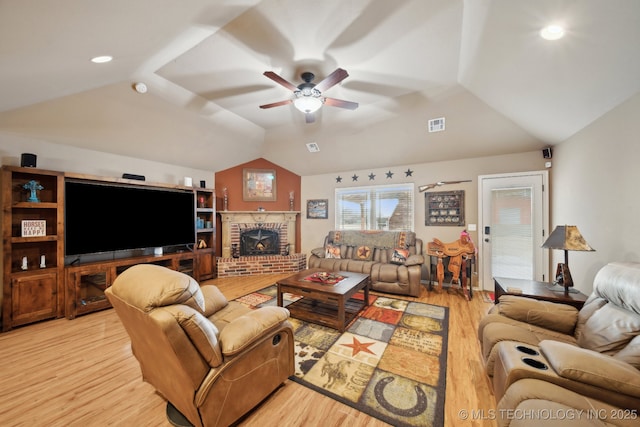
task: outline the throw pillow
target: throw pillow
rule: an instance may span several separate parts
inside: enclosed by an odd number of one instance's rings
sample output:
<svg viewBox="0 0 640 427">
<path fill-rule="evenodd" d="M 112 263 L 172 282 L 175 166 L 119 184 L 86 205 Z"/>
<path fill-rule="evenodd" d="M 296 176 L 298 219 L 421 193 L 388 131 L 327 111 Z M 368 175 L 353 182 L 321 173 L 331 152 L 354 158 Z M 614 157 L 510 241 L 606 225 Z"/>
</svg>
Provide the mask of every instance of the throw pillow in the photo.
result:
<svg viewBox="0 0 640 427">
<path fill-rule="evenodd" d="M 341 258 L 340 247 L 341 246 L 336 246 L 329 244 L 328 243 L 325 249 L 325 258 L 332 258 L 339 259 Z"/>
<path fill-rule="evenodd" d="M 370 247 L 363 245 L 357 247 L 354 254 L 354 258 L 358 260 L 362 260 L 367 261 L 371 260 L 373 256 L 373 251 Z"/>
<path fill-rule="evenodd" d="M 409 255 L 409 250 L 400 248 L 396 248 L 393 252 L 390 262 L 394 264 L 402 265 L 407 259 Z"/>
</svg>

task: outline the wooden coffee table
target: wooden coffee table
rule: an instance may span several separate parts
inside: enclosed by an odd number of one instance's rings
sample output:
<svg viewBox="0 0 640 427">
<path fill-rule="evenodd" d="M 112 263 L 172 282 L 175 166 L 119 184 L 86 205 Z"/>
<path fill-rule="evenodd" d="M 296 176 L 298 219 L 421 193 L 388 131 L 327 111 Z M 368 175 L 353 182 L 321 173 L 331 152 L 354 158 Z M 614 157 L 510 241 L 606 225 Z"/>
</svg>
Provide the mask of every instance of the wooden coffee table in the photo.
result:
<svg viewBox="0 0 640 427">
<path fill-rule="evenodd" d="M 330 327 L 343 332 L 348 324 L 353 320 L 362 308 L 368 306 L 370 283 L 369 275 L 359 273 L 343 272 L 329 272 L 342 275 L 344 279 L 335 284 L 328 284 L 305 280 L 310 275 L 320 272 L 328 272 L 326 269 L 316 268 L 302 271 L 277 282 L 277 306 L 283 306 L 283 293 L 289 293 L 302 296 L 302 298 L 288 305 L 287 308 L 290 312 L 292 317 Z M 351 297 L 361 290 L 365 293 L 362 301 Z"/>
</svg>

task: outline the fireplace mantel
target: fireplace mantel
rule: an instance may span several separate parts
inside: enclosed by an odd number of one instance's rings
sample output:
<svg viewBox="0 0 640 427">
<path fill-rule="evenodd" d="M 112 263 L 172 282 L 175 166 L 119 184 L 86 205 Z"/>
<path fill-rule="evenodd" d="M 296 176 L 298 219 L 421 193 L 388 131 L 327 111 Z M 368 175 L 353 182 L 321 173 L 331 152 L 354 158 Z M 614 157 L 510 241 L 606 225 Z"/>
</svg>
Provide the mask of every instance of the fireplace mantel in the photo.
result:
<svg viewBox="0 0 640 427">
<path fill-rule="evenodd" d="M 217 211 L 221 218 L 222 257 L 227 258 L 231 257 L 231 245 L 232 241 L 231 228 L 232 224 L 237 224 L 242 223 L 246 224 L 281 223 L 287 224 L 287 234 L 286 238 L 287 242 L 290 246 L 290 253 L 295 254 L 296 250 L 295 242 L 296 240 L 296 218 L 300 211 Z"/>
</svg>

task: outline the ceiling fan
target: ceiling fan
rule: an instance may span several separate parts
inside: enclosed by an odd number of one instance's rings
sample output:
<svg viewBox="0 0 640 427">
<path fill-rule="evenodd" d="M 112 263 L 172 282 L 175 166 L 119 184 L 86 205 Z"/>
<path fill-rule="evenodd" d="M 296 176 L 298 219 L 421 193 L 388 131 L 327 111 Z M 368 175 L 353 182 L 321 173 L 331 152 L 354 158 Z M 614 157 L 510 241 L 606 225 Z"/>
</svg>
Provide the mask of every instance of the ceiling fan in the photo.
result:
<svg viewBox="0 0 640 427">
<path fill-rule="evenodd" d="M 439 186 L 451 184 L 455 184 L 467 182 L 472 182 L 472 180 L 461 180 L 457 181 L 441 181 L 434 183 L 421 186 L 418 187 L 419 192 L 423 192 L 432 188 Z"/>
<path fill-rule="evenodd" d="M 306 123 L 312 123 L 316 120 L 314 113 L 324 104 L 332 106 L 354 110 L 358 107 L 358 103 L 323 96 L 323 92 L 344 80 L 348 75 L 346 70 L 339 68 L 317 84 L 311 82 L 315 79 L 314 73 L 308 72 L 301 73 L 301 77 L 304 82 L 297 86 L 294 85 L 272 71 L 267 71 L 262 74 L 279 84 L 294 92 L 294 97 L 290 99 L 268 104 L 262 105 L 259 108 L 266 109 L 276 107 L 293 103 L 296 108 L 305 114 L 305 119 Z"/>
</svg>

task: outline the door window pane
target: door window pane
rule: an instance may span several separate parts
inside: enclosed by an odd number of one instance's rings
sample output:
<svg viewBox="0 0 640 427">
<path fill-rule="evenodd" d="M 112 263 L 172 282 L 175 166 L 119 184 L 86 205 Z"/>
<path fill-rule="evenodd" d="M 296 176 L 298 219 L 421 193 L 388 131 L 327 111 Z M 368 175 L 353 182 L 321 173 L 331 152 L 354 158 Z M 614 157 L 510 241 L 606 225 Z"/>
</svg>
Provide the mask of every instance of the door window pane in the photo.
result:
<svg viewBox="0 0 640 427">
<path fill-rule="evenodd" d="M 532 206 L 532 188 L 510 188 L 492 190 L 492 219 L 491 223 L 492 259 L 492 273 L 494 277 L 501 277 L 527 279 L 533 279 L 534 265 L 533 241 Z"/>
</svg>

